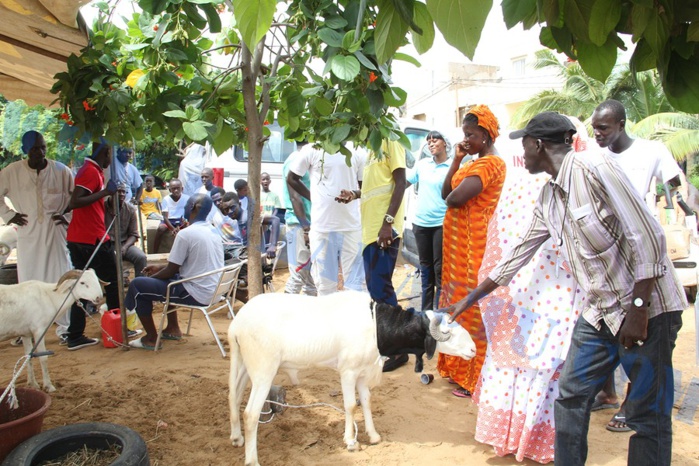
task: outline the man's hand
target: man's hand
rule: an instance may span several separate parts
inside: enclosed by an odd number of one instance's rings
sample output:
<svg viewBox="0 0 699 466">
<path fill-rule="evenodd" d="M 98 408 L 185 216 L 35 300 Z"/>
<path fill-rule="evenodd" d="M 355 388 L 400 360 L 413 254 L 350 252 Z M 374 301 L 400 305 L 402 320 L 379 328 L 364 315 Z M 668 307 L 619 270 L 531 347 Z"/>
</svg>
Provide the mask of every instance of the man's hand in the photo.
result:
<svg viewBox="0 0 699 466">
<path fill-rule="evenodd" d="M 391 246 L 393 240 L 395 239 L 393 235 L 394 231 L 391 224 L 384 223 L 380 229 L 379 234 L 377 239 L 377 243 L 381 249 L 384 249 Z"/>
<path fill-rule="evenodd" d="M 160 271 L 160 270 L 165 267 L 154 265 L 149 265 L 144 268 L 142 272 L 144 276 L 150 277 L 151 276 Z"/>
<path fill-rule="evenodd" d="M 111 179 L 107 182 L 105 189 L 109 195 L 113 195 L 117 190 L 117 185 L 115 181 Z"/>
<path fill-rule="evenodd" d="M 627 312 L 619 332 L 618 339 L 624 348 L 629 349 L 631 348 L 639 342 L 644 342 L 647 337 L 647 329 L 649 308 L 644 306 L 639 308 L 635 307 Z"/>
<path fill-rule="evenodd" d="M 19 226 L 24 226 L 28 223 L 26 219 L 27 215 L 28 214 L 24 214 L 17 212 L 8 222 L 8 224 L 15 224 Z"/>
<path fill-rule="evenodd" d="M 453 323 L 459 315 L 467 309 L 472 306 L 472 303 L 469 303 L 470 294 L 459 301 L 439 311 L 442 312 L 446 312 L 451 314 L 448 323 Z"/>
<path fill-rule="evenodd" d="M 310 240 L 309 235 L 310 229 L 310 225 L 308 226 L 303 227 L 303 237 L 306 247 L 310 248 Z"/>
<path fill-rule="evenodd" d="M 125 256 L 130 246 L 124 245 L 122 245 L 121 248 L 121 255 L 124 256 Z"/>
<path fill-rule="evenodd" d="M 55 224 L 58 225 L 62 225 L 67 226 L 70 224 L 69 223 L 63 214 L 59 213 L 54 213 L 51 217 Z"/>
<path fill-rule="evenodd" d="M 335 200 L 340 203 L 346 204 L 352 201 L 356 198 L 354 193 L 352 190 L 348 190 L 342 189 L 339 195 L 340 196 L 335 197 Z"/>
</svg>

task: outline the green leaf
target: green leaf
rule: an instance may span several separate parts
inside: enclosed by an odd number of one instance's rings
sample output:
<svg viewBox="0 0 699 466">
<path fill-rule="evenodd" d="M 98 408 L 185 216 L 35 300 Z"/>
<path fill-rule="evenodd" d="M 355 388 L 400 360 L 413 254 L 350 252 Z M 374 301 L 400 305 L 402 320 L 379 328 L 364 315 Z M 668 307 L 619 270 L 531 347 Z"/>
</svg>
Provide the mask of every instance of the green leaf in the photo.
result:
<svg viewBox="0 0 699 466">
<path fill-rule="evenodd" d="M 322 98 L 316 98 L 314 104 L 315 108 L 321 116 L 327 116 L 331 114 L 333 110 L 333 105 L 329 100 Z"/>
<path fill-rule="evenodd" d="M 169 117 L 172 118 L 178 118 L 181 120 L 187 120 L 187 114 L 185 113 L 181 110 L 168 110 L 167 112 L 163 112 L 163 116 Z"/>
<path fill-rule="evenodd" d="M 353 56 L 335 55 L 331 61 L 331 69 L 334 75 L 340 79 L 346 81 L 351 81 L 359 74 L 360 68 L 359 61 Z"/>
<path fill-rule="evenodd" d="M 213 143 L 213 147 L 217 154 L 221 154 L 232 147 L 233 147 L 235 137 L 235 133 L 229 124 L 224 123 L 218 136 L 214 139 Z"/>
<path fill-rule="evenodd" d="M 606 42 L 610 32 L 614 31 L 621 18 L 622 7 L 620 1 L 600 0 L 595 0 L 591 10 L 589 26 L 589 37 L 595 45 L 601 46 Z"/>
<path fill-rule="evenodd" d="M 663 85 L 667 98 L 671 105 L 677 109 L 685 112 L 694 114 L 699 113 L 699 84 L 699 60 L 693 59 L 687 60 L 675 53 L 671 53 L 666 69 L 661 70 L 661 74 L 664 78 Z"/>
<path fill-rule="evenodd" d="M 577 54 L 580 65 L 587 75 L 602 82 L 608 78 L 617 60 L 617 48 L 613 40 L 610 37 L 603 46 L 599 46 L 589 43 L 581 42 L 577 44 Z"/>
<path fill-rule="evenodd" d="M 393 57 L 395 60 L 399 60 L 404 61 L 410 63 L 417 67 L 421 67 L 421 63 L 415 58 L 407 54 L 399 52 L 396 52 Z"/>
<path fill-rule="evenodd" d="M 403 42 L 410 25 L 402 19 L 400 14 L 395 8 L 393 3 L 389 2 L 384 2 L 380 10 L 376 20 L 375 41 L 377 61 L 381 64 L 386 63 L 393 55 Z"/>
<path fill-rule="evenodd" d="M 354 38 L 355 32 L 353 31 L 347 31 L 344 35 L 342 40 L 342 44 L 341 46 L 344 50 L 348 50 L 353 46 L 354 42 Z"/>
<path fill-rule="evenodd" d="M 276 0 L 258 0 L 254 1 L 246 0 L 232 0 L 234 15 L 243 40 L 251 51 L 259 41 L 268 31 L 272 23 L 274 13 L 276 10 Z"/>
<path fill-rule="evenodd" d="M 353 53 L 353 54 L 364 67 L 369 69 L 372 70 L 377 70 L 377 69 L 373 62 L 366 57 L 362 52 L 358 51 L 357 51 Z"/>
<path fill-rule="evenodd" d="M 641 39 L 636 46 L 629 63 L 630 68 L 632 72 L 637 73 L 648 70 L 655 69 L 657 58 L 645 39 Z"/>
<path fill-rule="evenodd" d="M 332 133 L 331 140 L 332 143 L 339 144 L 345 141 L 351 130 L 351 126 L 346 124 L 338 127 L 335 127 Z"/>
<path fill-rule="evenodd" d="M 215 2 L 210 2 L 212 3 L 201 5 L 200 7 L 204 12 L 207 18 L 209 25 L 209 31 L 212 33 L 217 33 L 221 32 L 222 28 L 221 20 L 218 12 L 216 8 L 213 4 Z"/>
<path fill-rule="evenodd" d="M 199 121 L 192 122 L 183 122 L 183 129 L 188 138 L 194 141 L 201 141 L 207 138 L 208 134 L 203 122 Z"/>
<path fill-rule="evenodd" d="M 186 3 L 201 4 L 209 4 L 218 3 L 218 1 L 216 0 L 186 0 L 182 3 L 188 2 Z"/>
<path fill-rule="evenodd" d="M 421 28 L 423 34 L 419 34 L 416 32 L 411 30 L 411 35 L 413 44 L 416 50 L 419 54 L 423 54 L 429 50 L 433 44 L 435 36 L 434 22 L 425 4 L 424 3 L 416 2 L 414 6 L 413 20 L 416 25 Z"/>
<path fill-rule="evenodd" d="M 549 27 L 559 27 L 563 26 L 563 16 L 560 7 L 560 0 L 542 0 L 542 9 L 546 22 Z"/>
<path fill-rule="evenodd" d="M 667 22 L 667 15 L 662 15 L 654 14 L 649 17 L 646 29 L 643 34 L 643 37 L 647 40 L 649 45 L 657 57 L 662 55 L 665 45 L 669 37 L 669 28 Z"/>
<path fill-rule="evenodd" d="M 387 105 L 394 107 L 399 107 L 405 104 L 407 97 L 407 93 L 403 89 L 396 87 L 389 87 L 389 89 L 384 92 L 384 100 Z"/>
<path fill-rule="evenodd" d="M 468 58 L 472 60 L 487 17 L 492 7 L 492 0 L 462 0 L 458 1 L 448 0 L 428 0 L 427 7 L 435 22 L 447 42 L 459 50 Z"/>
<path fill-rule="evenodd" d="M 313 86 L 315 87 L 306 88 L 301 91 L 301 95 L 305 97 L 315 96 L 316 95 L 323 90 L 323 86 Z"/>
<path fill-rule="evenodd" d="M 381 152 L 381 147 L 382 139 L 381 132 L 375 128 L 370 131 L 369 137 L 369 141 L 368 139 L 370 149 L 377 154 Z"/>
<path fill-rule="evenodd" d="M 286 108 L 290 116 L 297 116 L 304 112 L 305 104 L 305 100 L 299 90 L 295 88 L 287 88 L 283 95 L 283 99 Z"/>
<path fill-rule="evenodd" d="M 337 16 L 325 17 L 325 25 L 332 29 L 342 29 L 349 24 L 346 19 L 339 15 Z"/>
<path fill-rule="evenodd" d="M 335 47 L 342 47 L 343 43 L 343 35 L 339 32 L 335 30 L 328 28 L 321 28 L 318 32 L 318 37 L 325 43 L 330 46 Z"/>
<path fill-rule="evenodd" d="M 370 107 L 370 111 L 375 114 L 379 114 L 383 110 L 384 102 L 384 97 L 382 91 L 371 89 L 366 90 L 366 96 L 369 102 Z"/>
<path fill-rule="evenodd" d="M 537 14 L 537 0 L 503 0 L 502 5 L 502 10 L 505 23 L 508 29 L 510 29 L 520 22 L 524 22 L 532 16 Z"/>
<path fill-rule="evenodd" d="M 633 42 L 638 42 L 641 38 L 647 26 L 649 18 L 656 13 L 652 8 L 647 8 L 637 4 L 632 7 L 631 17 L 632 39 Z"/>
<path fill-rule="evenodd" d="M 570 0 L 565 2 L 564 11 L 565 24 L 566 26 L 577 40 L 585 41 L 589 41 L 589 29 L 592 7 L 595 0 Z"/>
</svg>

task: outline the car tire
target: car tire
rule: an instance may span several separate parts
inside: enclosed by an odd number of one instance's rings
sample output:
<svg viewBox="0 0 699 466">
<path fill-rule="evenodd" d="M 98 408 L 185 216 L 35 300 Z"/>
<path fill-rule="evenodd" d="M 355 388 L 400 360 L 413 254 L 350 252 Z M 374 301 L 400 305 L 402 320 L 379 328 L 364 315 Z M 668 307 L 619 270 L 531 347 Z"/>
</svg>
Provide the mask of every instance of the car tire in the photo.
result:
<svg viewBox="0 0 699 466">
<path fill-rule="evenodd" d="M 56 459 L 66 454 L 86 446 L 93 449 L 106 449 L 115 444 L 120 445 L 122 450 L 120 456 L 113 462 L 111 466 L 150 466 L 150 461 L 145 442 L 139 434 L 128 427 L 109 423 L 100 423 L 96 422 L 67 425 L 48 430 L 32 437 L 15 448 L 5 459 L 1 466 L 29 466 Z"/>
<path fill-rule="evenodd" d="M 697 296 L 697 286 L 691 286 L 685 288 L 687 299 L 690 304 L 694 304 Z"/>
</svg>

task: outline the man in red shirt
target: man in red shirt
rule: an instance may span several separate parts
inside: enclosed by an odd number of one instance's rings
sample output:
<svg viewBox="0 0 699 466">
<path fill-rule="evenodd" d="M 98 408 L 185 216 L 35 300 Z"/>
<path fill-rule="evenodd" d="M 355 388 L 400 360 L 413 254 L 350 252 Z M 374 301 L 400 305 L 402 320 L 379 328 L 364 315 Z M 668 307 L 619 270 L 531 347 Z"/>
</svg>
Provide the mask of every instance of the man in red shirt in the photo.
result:
<svg viewBox="0 0 699 466">
<path fill-rule="evenodd" d="M 115 257 L 113 246 L 110 238 L 107 234 L 104 219 L 104 198 L 116 192 L 116 183 L 111 179 L 105 188 L 103 170 L 109 167 L 112 159 L 111 147 L 104 141 L 93 143 L 93 154 L 86 159 L 75 177 L 75 187 L 69 205 L 73 212 L 72 219 L 67 232 L 67 243 L 73 266 L 79 269 L 85 268 L 93 254 L 89 267 L 94 269 L 100 279 L 109 283 L 105 288 L 108 309 L 118 308 L 119 304 Z M 70 351 L 97 344 L 98 340 L 86 337 L 84 333 L 86 321 L 85 311 L 76 303 L 71 307 L 70 324 L 68 331 L 67 346 Z"/>
</svg>

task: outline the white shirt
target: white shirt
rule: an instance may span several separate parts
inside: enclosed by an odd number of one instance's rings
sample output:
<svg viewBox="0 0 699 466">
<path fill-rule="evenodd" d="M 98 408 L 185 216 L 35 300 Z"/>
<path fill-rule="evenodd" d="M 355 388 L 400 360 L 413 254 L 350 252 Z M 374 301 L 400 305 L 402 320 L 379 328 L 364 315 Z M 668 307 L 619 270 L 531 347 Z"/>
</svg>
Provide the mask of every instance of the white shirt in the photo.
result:
<svg viewBox="0 0 699 466">
<path fill-rule="evenodd" d="M 176 201 L 169 195 L 164 198 L 162 202 L 161 208 L 162 212 L 168 212 L 168 218 L 173 219 L 180 218 L 184 218 L 184 209 L 187 202 L 189 198 L 189 196 L 182 194 L 179 200 Z"/>
<path fill-rule="evenodd" d="M 665 183 L 676 176 L 680 175 L 681 171 L 677 163 L 665 145 L 661 142 L 642 139 L 634 139 L 632 145 L 626 150 L 620 153 L 615 153 L 607 148 L 602 149 L 603 153 L 616 161 L 630 180 L 642 199 L 652 188 L 653 192 L 656 187 L 650 188 L 651 178 L 656 177 L 659 183 Z"/>
<path fill-rule="evenodd" d="M 325 233 L 336 231 L 356 231 L 361 230 L 359 202 L 355 201 L 345 204 L 338 203 L 335 199 L 342 189 L 351 190 L 359 189 L 358 181 L 362 180 L 363 172 L 366 161 L 366 152 L 359 150 L 352 150 L 351 167 L 347 166 L 345 156 L 339 153 L 329 154 L 320 149 L 314 149 L 310 143 L 299 150 L 299 155 L 292 163 L 288 169 L 302 178 L 308 172 L 310 176 L 311 207 L 312 229 L 318 232 Z"/>
<path fill-rule="evenodd" d="M 181 278 L 191 277 L 222 268 L 224 264 L 224 255 L 220 238 L 211 225 L 205 222 L 197 222 L 180 231 L 175 238 L 168 261 L 180 266 L 180 274 Z M 202 304 L 208 304 L 213 297 L 214 292 L 220 278 L 220 274 L 214 274 L 182 284 L 195 300 Z"/>
</svg>

